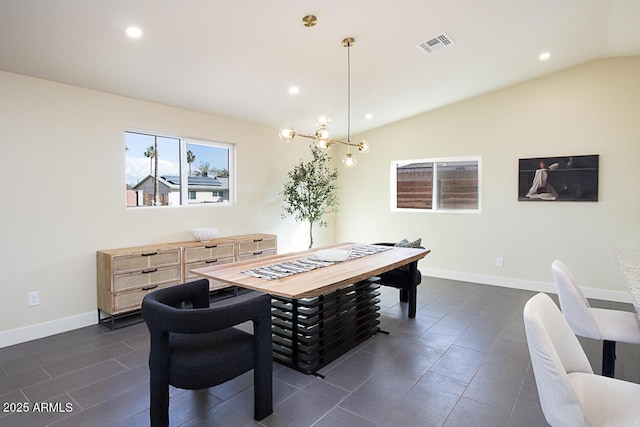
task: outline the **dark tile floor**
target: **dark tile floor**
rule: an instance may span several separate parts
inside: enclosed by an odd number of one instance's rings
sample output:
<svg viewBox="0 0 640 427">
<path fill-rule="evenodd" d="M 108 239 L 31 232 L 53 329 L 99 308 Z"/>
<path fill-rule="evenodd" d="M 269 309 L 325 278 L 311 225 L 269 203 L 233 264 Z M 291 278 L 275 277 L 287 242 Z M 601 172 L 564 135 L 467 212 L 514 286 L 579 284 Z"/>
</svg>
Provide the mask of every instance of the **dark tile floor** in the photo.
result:
<svg viewBox="0 0 640 427">
<path fill-rule="evenodd" d="M 406 304 L 398 304 L 397 289 L 382 288 L 381 325 L 390 335 L 378 334 L 321 370 L 326 379 L 306 375 L 274 363 L 274 413 L 259 423 L 252 420 L 252 378 L 250 373 L 217 387 L 199 391 L 171 390 L 171 426 L 312 426 L 316 427 L 419 426 L 546 426 L 540 407 L 528 354 L 521 315 L 523 305 L 533 292 L 438 279 L 426 278 L 419 288 L 419 311 L 415 319 L 406 319 Z M 6 348 L 0 349 L 0 426 L 148 426 L 148 334 L 144 323 L 111 332 L 101 326 L 92 326 Z M 618 345 L 617 377 L 640 383 L 640 346 Z M 596 371 L 600 365 L 600 342 L 580 339 Z M 595 306 L 631 310 L 631 305 L 594 301 Z"/>
</svg>

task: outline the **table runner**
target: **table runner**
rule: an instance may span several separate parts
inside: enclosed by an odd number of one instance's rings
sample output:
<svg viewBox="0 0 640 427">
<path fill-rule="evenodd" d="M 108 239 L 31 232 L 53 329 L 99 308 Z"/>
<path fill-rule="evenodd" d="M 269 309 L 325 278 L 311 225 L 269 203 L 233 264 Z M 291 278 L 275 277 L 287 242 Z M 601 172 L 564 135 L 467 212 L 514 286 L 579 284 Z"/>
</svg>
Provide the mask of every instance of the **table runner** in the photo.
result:
<svg viewBox="0 0 640 427">
<path fill-rule="evenodd" d="M 253 269 L 244 271 L 241 273 L 267 280 L 274 280 L 296 274 L 301 273 L 328 266 L 341 262 L 347 262 L 351 260 L 365 256 L 371 255 L 388 250 L 393 248 L 389 247 L 370 245 L 359 245 L 349 248 L 349 255 L 345 261 L 325 261 L 318 259 L 316 255 L 297 260 L 283 262 Z"/>
</svg>

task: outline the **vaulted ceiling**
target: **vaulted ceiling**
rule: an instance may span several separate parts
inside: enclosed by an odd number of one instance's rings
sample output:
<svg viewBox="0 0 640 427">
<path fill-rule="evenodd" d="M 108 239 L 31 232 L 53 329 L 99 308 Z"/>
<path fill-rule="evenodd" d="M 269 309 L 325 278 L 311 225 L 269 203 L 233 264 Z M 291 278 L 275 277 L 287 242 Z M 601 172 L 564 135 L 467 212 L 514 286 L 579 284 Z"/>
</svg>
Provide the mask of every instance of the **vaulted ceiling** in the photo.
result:
<svg viewBox="0 0 640 427">
<path fill-rule="evenodd" d="M 347 49 L 340 44 L 346 36 L 357 40 L 351 50 L 351 133 L 357 133 L 485 93 L 603 57 L 640 55 L 640 0 L 395 0 L 307 0 L 254 0 L 232 1 L 194 0 L 5 0 L 0 2 L 0 70 L 22 74 L 111 93 L 167 104 L 278 128 L 290 122 L 303 132 L 314 131 L 316 114 L 330 114 L 335 135 L 347 134 Z M 445 32 L 453 43 L 429 55 L 417 46 Z M 131 25 L 139 27 L 144 33 L 138 40 L 127 37 L 124 30 Z M 311 29 L 302 25 L 302 17 L 313 13 L 319 20 Z M 538 58 L 543 51 L 552 54 L 546 62 Z M 300 87 L 297 96 L 288 92 L 292 85 Z"/>
</svg>

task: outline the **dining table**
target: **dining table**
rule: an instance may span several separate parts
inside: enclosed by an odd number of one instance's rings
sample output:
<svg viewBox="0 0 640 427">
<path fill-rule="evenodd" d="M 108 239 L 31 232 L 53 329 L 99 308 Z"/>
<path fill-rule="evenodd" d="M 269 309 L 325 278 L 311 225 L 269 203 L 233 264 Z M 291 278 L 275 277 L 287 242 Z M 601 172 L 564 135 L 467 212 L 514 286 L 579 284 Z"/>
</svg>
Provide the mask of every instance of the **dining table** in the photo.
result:
<svg viewBox="0 0 640 427">
<path fill-rule="evenodd" d="M 421 248 L 392 247 L 348 242 L 318 248 L 191 270 L 194 274 L 238 287 L 271 294 L 272 302 L 272 332 L 274 360 L 304 373 L 322 376 L 318 370 L 380 331 L 379 282 L 378 275 L 423 259 L 431 251 Z M 326 254 L 345 253 L 345 259 L 325 258 Z"/>
</svg>

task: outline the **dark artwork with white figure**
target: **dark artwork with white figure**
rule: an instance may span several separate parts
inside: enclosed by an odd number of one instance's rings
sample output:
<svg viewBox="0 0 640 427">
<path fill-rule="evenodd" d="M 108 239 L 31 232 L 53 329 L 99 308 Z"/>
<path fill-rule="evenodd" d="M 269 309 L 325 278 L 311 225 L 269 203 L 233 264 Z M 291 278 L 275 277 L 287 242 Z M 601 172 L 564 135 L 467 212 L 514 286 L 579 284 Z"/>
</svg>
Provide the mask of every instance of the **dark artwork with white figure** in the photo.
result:
<svg viewBox="0 0 640 427">
<path fill-rule="evenodd" d="M 519 187 L 518 200 L 523 201 L 598 201 L 598 175 L 599 155 L 581 155 L 579 156 L 553 157 L 519 159 Z"/>
</svg>

